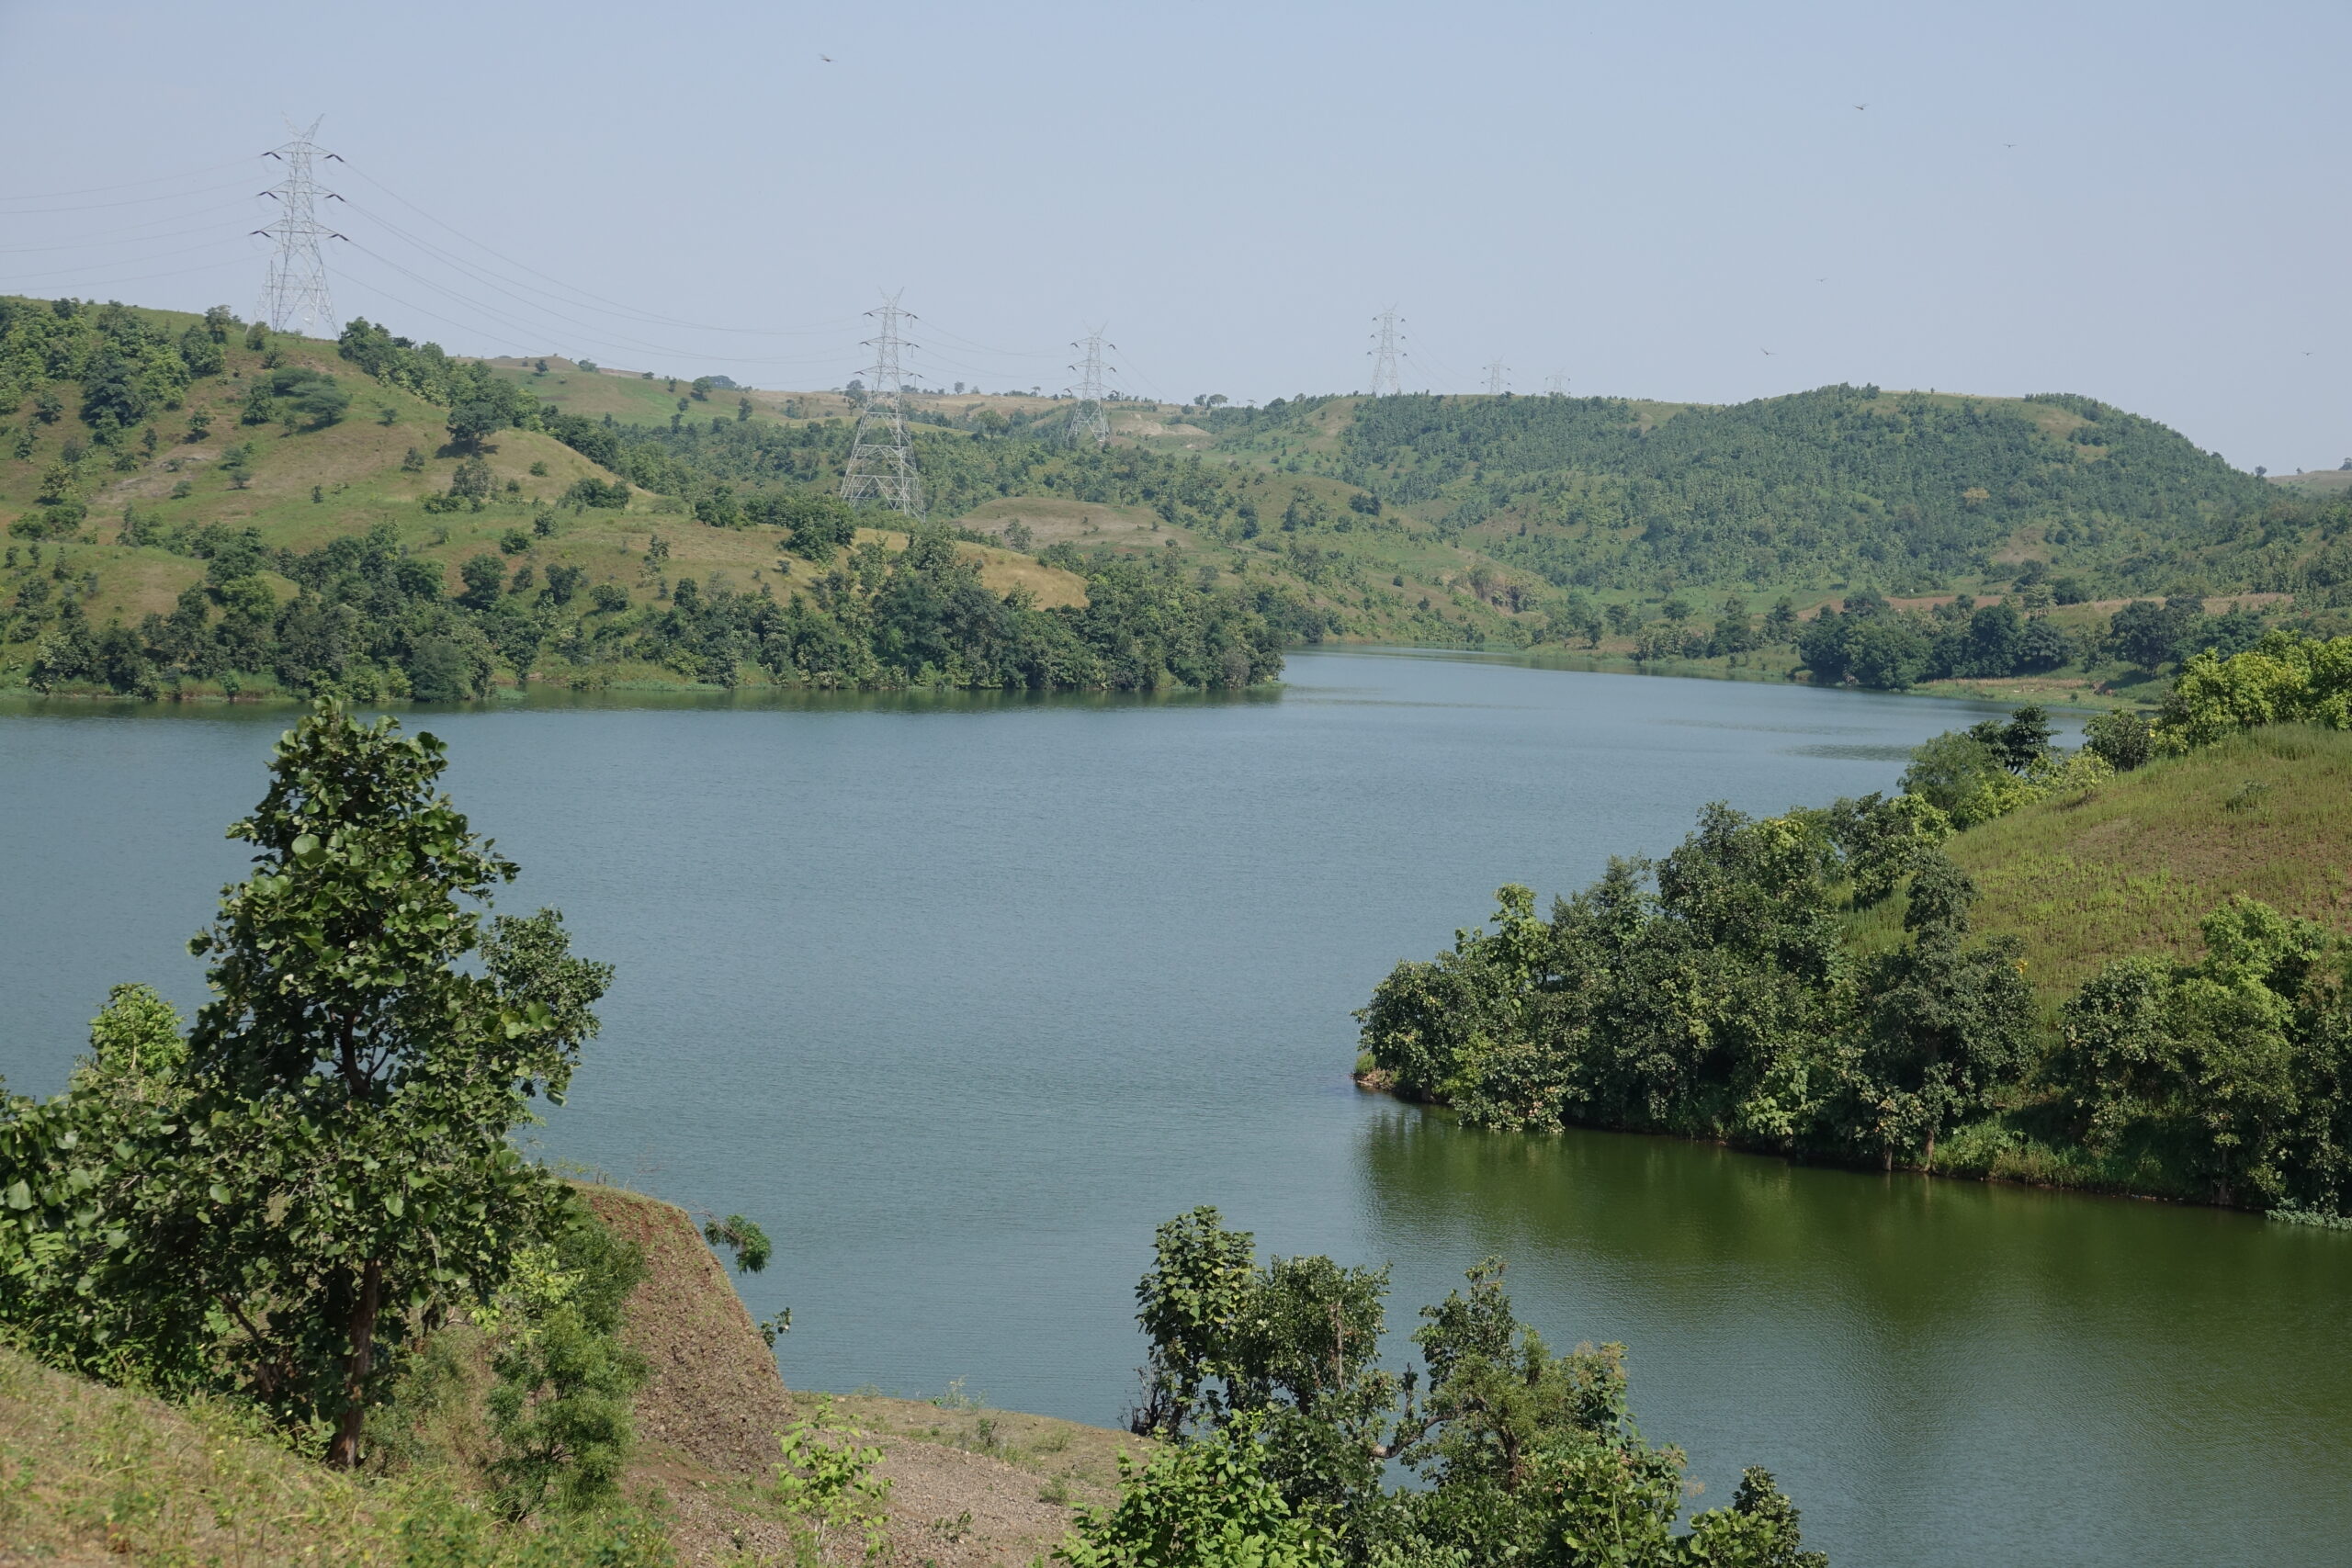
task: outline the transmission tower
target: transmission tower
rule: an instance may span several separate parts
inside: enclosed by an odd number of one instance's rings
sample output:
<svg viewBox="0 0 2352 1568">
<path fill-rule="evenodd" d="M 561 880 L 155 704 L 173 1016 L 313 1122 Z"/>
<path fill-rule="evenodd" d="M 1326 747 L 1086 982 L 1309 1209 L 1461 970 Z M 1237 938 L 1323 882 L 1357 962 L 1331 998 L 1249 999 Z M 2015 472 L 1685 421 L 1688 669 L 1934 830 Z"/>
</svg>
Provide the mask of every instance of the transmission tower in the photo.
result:
<svg viewBox="0 0 2352 1568">
<path fill-rule="evenodd" d="M 322 240 L 345 238 L 320 222 L 315 209 L 320 199 L 343 200 L 339 195 L 317 189 L 311 162 L 322 153 L 311 140 L 323 116 L 303 128 L 287 121 L 295 137 L 288 143 L 263 154 L 286 164 L 286 178 L 279 184 L 259 194 L 281 204 L 278 218 L 254 233 L 269 237 L 276 243 L 256 316 L 266 325 L 277 331 L 298 331 L 307 335 L 332 335 L 337 330 L 321 247 Z M 342 161 L 337 154 L 324 153 L 330 161 Z"/>
<path fill-rule="evenodd" d="M 1104 365 L 1103 349 L 1116 347 L 1104 342 L 1104 327 L 1095 327 L 1069 345 L 1081 351 L 1081 361 L 1069 367 L 1078 377 L 1077 382 L 1068 389 L 1077 400 L 1069 419 L 1066 436 L 1072 446 L 1090 441 L 1099 447 L 1107 445 L 1110 435 L 1110 424 L 1102 404 L 1106 395 L 1105 372 L 1117 368 Z"/>
<path fill-rule="evenodd" d="M 1368 352 L 1374 359 L 1371 385 L 1371 396 L 1398 395 L 1402 390 L 1397 364 L 1399 336 L 1396 329 L 1401 319 L 1392 306 L 1374 318 L 1379 329 L 1374 335 L 1374 347 Z"/>
<path fill-rule="evenodd" d="M 1567 378 L 1560 375 L 1553 375 L 1546 378 L 1546 388 L 1547 395 L 1556 397 L 1565 396 Z"/>
<path fill-rule="evenodd" d="M 1489 394 L 1499 395 L 1506 390 L 1509 367 L 1498 358 L 1485 367 L 1487 379 L 1487 390 Z"/>
<path fill-rule="evenodd" d="M 899 353 L 905 344 L 898 330 L 901 318 L 914 319 L 899 306 L 896 293 L 866 314 L 879 319 L 877 337 L 864 342 L 875 350 L 875 363 L 866 373 L 870 379 L 840 492 L 842 499 L 854 502 L 870 497 L 884 502 L 907 517 L 921 519 L 925 512 L 904 415 Z"/>
</svg>

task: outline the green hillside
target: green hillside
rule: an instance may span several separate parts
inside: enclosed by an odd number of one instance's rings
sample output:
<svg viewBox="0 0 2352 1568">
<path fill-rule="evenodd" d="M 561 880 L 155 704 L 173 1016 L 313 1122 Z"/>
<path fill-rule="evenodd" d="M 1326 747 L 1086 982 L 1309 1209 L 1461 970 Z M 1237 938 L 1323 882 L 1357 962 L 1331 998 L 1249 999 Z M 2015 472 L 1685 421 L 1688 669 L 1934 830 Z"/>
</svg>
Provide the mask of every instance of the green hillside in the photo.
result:
<svg viewBox="0 0 2352 1568">
<path fill-rule="evenodd" d="M 1406 397 L 1351 400 L 1336 420 L 1300 405 L 1219 418 L 1240 444 L 1287 456 L 1417 510 L 1563 587 L 1648 587 L 1660 581 L 1724 587 L 1870 582 L 1892 593 L 1930 592 L 1999 580 L 2002 564 L 2034 558 L 2119 586 L 2136 586 L 2158 558 L 2269 499 L 2265 486 L 2156 423 L 2078 396 L 2006 400 L 1832 387 L 1724 408 L 1632 403 L 1619 399 Z"/>
<path fill-rule="evenodd" d="M 1972 915 L 1975 931 L 2020 940 L 2031 981 L 2047 996 L 2072 992 L 2111 959 L 2147 953 L 2193 960 L 2204 948 L 2199 921 L 2233 895 L 2244 895 L 2352 935 L 2352 734 L 2295 726 L 2256 730 L 2182 757 L 2159 760 L 2081 792 L 2039 802 L 1955 837 L 1947 850 L 1984 896 Z"/>
<path fill-rule="evenodd" d="M 2267 623 L 2326 632 L 2352 604 L 2352 500 L 2329 484 L 2266 485 L 2153 423 L 2076 396 L 2004 400 L 1836 387 L 1728 408 L 1602 399 L 1481 397 L 1303 398 L 1249 411 L 1114 400 L 1108 447 L 1068 442 L 1069 401 L 1031 396 L 910 393 L 909 420 L 937 539 L 912 552 L 894 513 L 848 517 L 834 501 L 858 411 L 842 392 L 760 390 L 550 358 L 464 361 L 358 322 L 337 344 L 252 333 L 232 318 L 0 299 L 0 681 L 128 692 L 295 689 L 447 695 L 519 680 L 1035 686 L 1222 684 L 1268 672 L 1274 645 L 1345 638 L 1441 646 L 1550 647 L 1597 661 L 2057 700 L 2149 690 L 2187 650 L 2245 646 Z"/>
<path fill-rule="evenodd" d="M 0 682 L 150 695 L 336 690 L 357 697 L 464 698 L 525 676 L 582 685 L 656 682 L 1114 687 L 1244 684 L 1278 670 L 1280 636 L 1238 592 L 1217 592 L 1160 561 L 1080 573 L 975 538 L 910 537 L 802 486 L 755 525 L 738 512 L 716 527 L 696 521 L 709 496 L 665 471 L 666 494 L 633 486 L 549 430 L 594 422 L 546 410 L 481 368 L 379 333 L 342 345 L 246 329 L 222 310 L 204 318 L 118 306 L 0 300 Z"/>
</svg>

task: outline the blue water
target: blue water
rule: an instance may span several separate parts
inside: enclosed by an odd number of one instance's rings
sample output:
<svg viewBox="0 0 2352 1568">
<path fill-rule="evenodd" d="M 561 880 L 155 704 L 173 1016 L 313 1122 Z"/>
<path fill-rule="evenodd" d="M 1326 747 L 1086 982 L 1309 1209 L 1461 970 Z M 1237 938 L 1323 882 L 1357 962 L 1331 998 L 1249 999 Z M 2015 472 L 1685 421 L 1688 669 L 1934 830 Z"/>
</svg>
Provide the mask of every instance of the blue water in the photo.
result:
<svg viewBox="0 0 2352 1568">
<path fill-rule="evenodd" d="M 571 1106 L 540 1133 L 541 1150 L 705 1212 L 751 1213 L 777 1238 L 779 1262 L 742 1286 L 755 1314 L 795 1309 L 782 1364 L 797 1386 L 933 1393 L 958 1377 L 996 1404 L 1114 1423 L 1143 1357 L 1130 1297 L 1156 1222 L 1214 1201 L 1271 1249 L 1396 1264 L 1395 1329 L 1487 1250 L 1510 1254 L 1522 1313 L 1555 1341 L 1623 1339 L 1646 1432 L 1690 1450 L 1693 1473 L 1724 1497 L 1745 1463 L 1773 1467 L 1843 1563 L 2298 1562 L 2352 1529 L 2341 1310 L 2352 1246 L 2230 1215 L 1805 1169 L 1654 1139 L 1484 1137 L 1351 1089 L 1355 1009 L 1394 961 L 1438 950 L 1510 880 L 1551 896 L 1595 877 L 1610 854 L 1668 850 L 1710 799 L 1761 812 L 1893 786 L 1908 746 L 1987 712 L 1948 701 L 1528 668 L 1509 660 L 1321 652 L 1295 656 L 1279 694 L 1223 701 L 564 700 L 410 716 L 448 739 L 457 801 L 526 870 L 502 907 L 565 908 L 580 951 L 619 966 Z M 242 863 L 220 829 L 255 801 L 283 715 L 25 705 L 0 714 L 0 1069 L 17 1091 L 54 1090 L 109 982 L 142 977 L 192 1007 L 202 987 L 183 945 Z"/>
</svg>

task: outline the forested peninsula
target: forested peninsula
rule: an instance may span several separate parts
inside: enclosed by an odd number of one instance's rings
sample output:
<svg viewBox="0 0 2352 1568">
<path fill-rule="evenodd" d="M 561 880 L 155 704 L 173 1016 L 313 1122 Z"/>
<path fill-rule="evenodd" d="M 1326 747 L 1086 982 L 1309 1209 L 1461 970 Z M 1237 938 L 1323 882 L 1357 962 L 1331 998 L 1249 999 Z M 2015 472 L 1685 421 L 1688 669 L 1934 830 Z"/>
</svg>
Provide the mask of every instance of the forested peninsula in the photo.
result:
<svg viewBox="0 0 2352 1568">
<path fill-rule="evenodd" d="M 1951 733 L 1919 749 L 1900 791 L 1759 819 L 1713 806 L 1685 842 L 1657 861 L 1613 860 L 1602 879 L 1539 914 L 1526 887 L 1502 888 L 1496 915 L 1430 961 L 1399 964 L 1363 1009 L 1360 1082 L 1453 1107 L 1471 1124 L 1511 1131 L 1587 1126 L 1674 1134 L 1804 1157 L 2168 1197 L 2338 1225 L 2352 1210 L 2352 947 L 2342 885 L 2352 824 L 2352 637 L 2317 642 L 2274 631 L 2246 653 L 2193 655 L 2154 720 L 2120 712 L 2093 720 L 2082 751 L 2056 751 L 2041 709 Z M 2139 902 L 2119 856 L 2117 827 L 2158 846 L 2199 845 L 2174 873 L 2210 899 L 2186 931 Z"/>
<path fill-rule="evenodd" d="M 267 332 L 219 307 L 199 316 L 75 300 L 0 299 L 0 684 L 148 698 L 282 694 L 458 701 L 526 684 L 1229 690 L 1274 678 L 1283 648 L 1342 639 L 1535 650 L 1640 669 L 1753 675 L 1887 689 L 2020 689 L 2041 698 L 2153 698 L 2188 656 L 2241 651 L 2273 626 L 2319 637 L 2352 631 L 2352 510 L 2345 491 L 2248 476 L 2155 423 L 2071 393 L 2007 400 L 1835 386 L 1726 408 L 1600 398 L 1408 395 L 1104 403 L 1109 441 L 1076 440 L 1069 399 L 910 389 L 904 400 L 929 509 L 922 522 L 838 499 L 864 389 L 786 392 L 559 360 L 469 360 L 358 320 L 330 342 Z"/>
</svg>

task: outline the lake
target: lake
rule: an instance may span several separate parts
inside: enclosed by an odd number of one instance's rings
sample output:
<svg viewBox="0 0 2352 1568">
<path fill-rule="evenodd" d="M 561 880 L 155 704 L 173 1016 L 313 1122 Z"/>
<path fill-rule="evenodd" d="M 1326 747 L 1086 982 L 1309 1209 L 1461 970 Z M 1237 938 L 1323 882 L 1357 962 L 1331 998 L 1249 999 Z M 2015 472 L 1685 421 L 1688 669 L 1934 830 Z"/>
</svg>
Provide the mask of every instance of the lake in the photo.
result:
<svg viewBox="0 0 2352 1568">
<path fill-rule="evenodd" d="M 795 1309 L 781 1361 L 795 1386 L 938 1394 L 954 1380 L 995 1404 L 1116 1424 L 1144 1354 L 1130 1296 L 1158 1221 L 1208 1201 L 1272 1250 L 1394 1264 L 1393 1340 L 1486 1253 L 1506 1255 L 1520 1311 L 1555 1343 L 1623 1341 L 1645 1433 L 1686 1447 L 1710 1502 L 1726 1500 L 1744 1464 L 1770 1467 L 1841 1565 L 2341 1562 L 2352 1534 L 2352 1382 L 2344 1353 L 2352 1238 L 2193 1209 L 1826 1170 L 1632 1135 L 1489 1136 L 1351 1088 L 1355 1009 L 1396 959 L 1431 954 L 1515 880 L 1548 897 L 1597 876 L 1610 854 L 1663 852 L 1710 799 L 1760 812 L 1892 786 L 1909 745 L 1988 712 L 1949 701 L 1532 668 L 1507 659 L 1298 653 L 1282 691 L 1233 699 L 584 698 L 411 716 L 449 740 L 457 802 L 526 869 L 502 908 L 562 907 L 580 951 L 619 966 L 571 1103 L 540 1132 L 541 1149 L 700 1211 L 752 1214 L 778 1240 L 777 1263 L 742 1286 L 755 1314 Z M 54 1091 L 111 981 L 146 978 L 191 1009 L 202 986 L 184 944 L 243 862 L 220 829 L 256 801 L 285 710 L 166 712 L 24 701 L 0 711 L 0 1067 L 16 1091 Z"/>
</svg>

